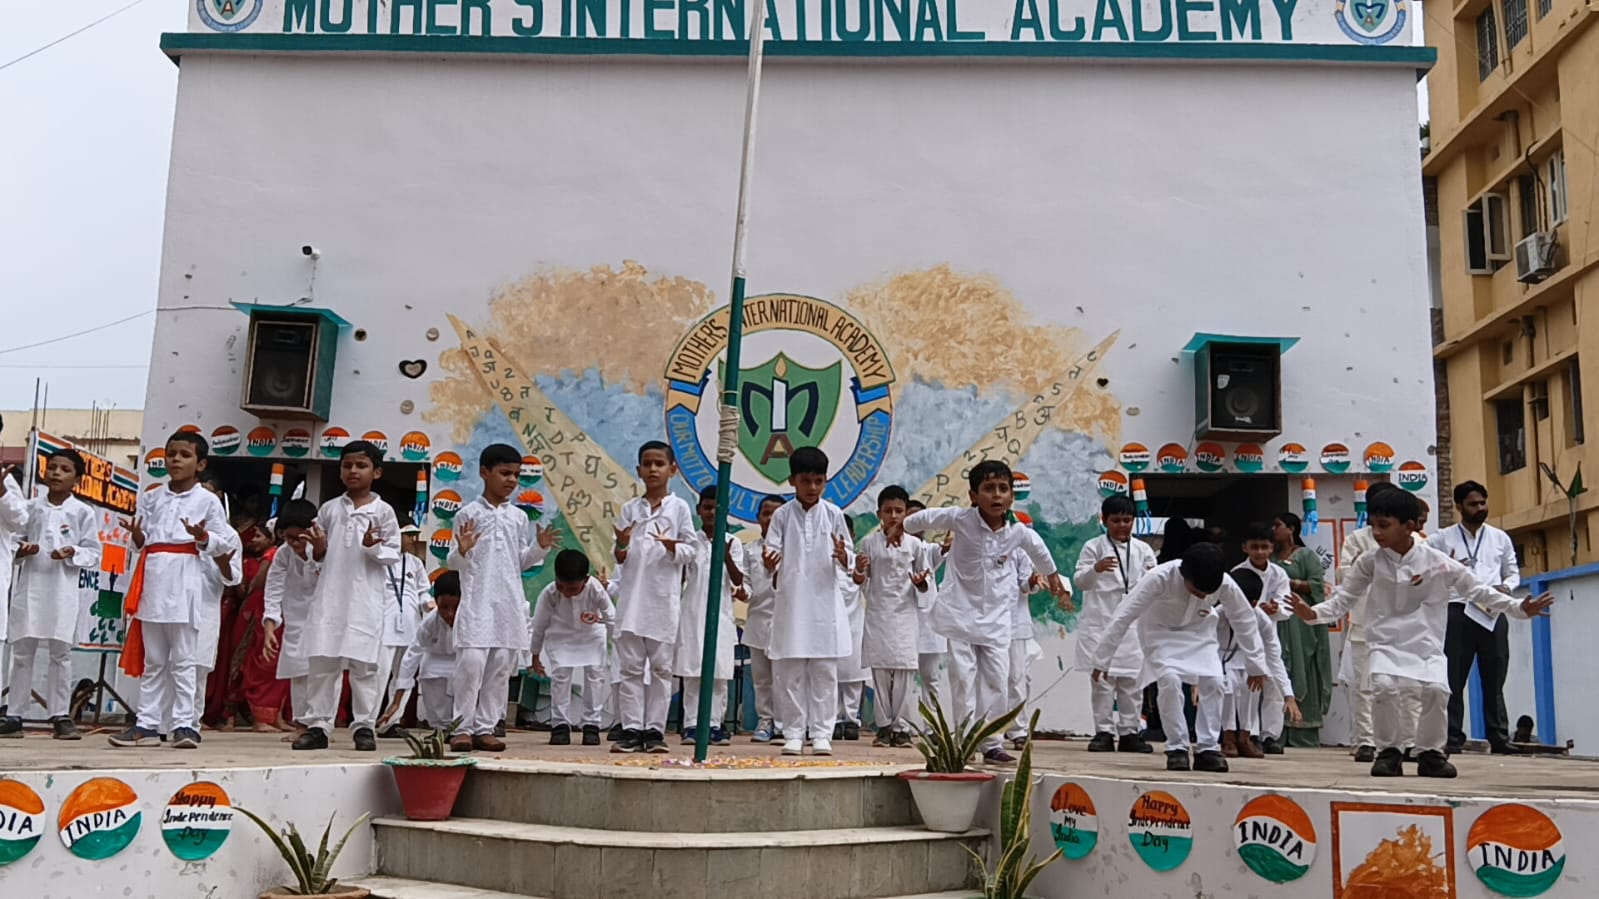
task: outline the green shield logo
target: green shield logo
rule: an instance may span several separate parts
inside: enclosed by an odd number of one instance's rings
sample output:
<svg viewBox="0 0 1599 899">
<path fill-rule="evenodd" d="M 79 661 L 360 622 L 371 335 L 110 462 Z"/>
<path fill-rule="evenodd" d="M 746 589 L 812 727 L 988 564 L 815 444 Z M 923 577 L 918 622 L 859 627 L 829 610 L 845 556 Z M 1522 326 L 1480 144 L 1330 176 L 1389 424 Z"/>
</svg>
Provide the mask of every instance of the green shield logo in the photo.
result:
<svg viewBox="0 0 1599 899">
<path fill-rule="evenodd" d="M 796 447 L 821 445 L 835 420 L 842 381 L 842 359 L 823 369 L 806 368 L 780 353 L 758 367 L 741 369 L 739 446 L 741 451 L 758 472 L 773 482 L 782 483 L 788 476 L 787 459 Z"/>
</svg>

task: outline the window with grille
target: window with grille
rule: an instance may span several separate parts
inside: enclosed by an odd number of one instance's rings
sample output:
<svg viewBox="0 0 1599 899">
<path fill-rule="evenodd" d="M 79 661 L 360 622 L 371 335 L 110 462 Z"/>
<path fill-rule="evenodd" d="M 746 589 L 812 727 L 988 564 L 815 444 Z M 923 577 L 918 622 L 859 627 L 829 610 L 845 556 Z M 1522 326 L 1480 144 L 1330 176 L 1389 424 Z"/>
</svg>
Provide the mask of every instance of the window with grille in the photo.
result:
<svg viewBox="0 0 1599 899">
<path fill-rule="evenodd" d="M 1499 51 L 1495 8 L 1491 5 L 1476 19 L 1476 25 L 1479 80 L 1485 81 L 1499 66 Z"/>
<path fill-rule="evenodd" d="M 1537 12 L 1540 19 L 1549 14 L 1552 8 L 1553 0 L 1538 0 L 1537 5 Z"/>
<path fill-rule="evenodd" d="M 1528 29 L 1527 0 L 1503 0 L 1503 6 L 1505 18 L 1505 28 L 1506 44 L 1508 49 L 1514 49 L 1527 35 Z"/>
<path fill-rule="evenodd" d="M 1517 181 L 1517 190 L 1521 223 L 1521 235 L 1525 236 L 1539 231 L 1539 206 L 1537 190 L 1537 179 L 1531 175 L 1521 175 Z"/>
<path fill-rule="evenodd" d="M 1495 402 L 1500 474 L 1505 474 L 1524 468 L 1526 464 L 1525 448 L 1526 444 L 1525 407 L 1523 399 L 1519 397 Z"/>
</svg>

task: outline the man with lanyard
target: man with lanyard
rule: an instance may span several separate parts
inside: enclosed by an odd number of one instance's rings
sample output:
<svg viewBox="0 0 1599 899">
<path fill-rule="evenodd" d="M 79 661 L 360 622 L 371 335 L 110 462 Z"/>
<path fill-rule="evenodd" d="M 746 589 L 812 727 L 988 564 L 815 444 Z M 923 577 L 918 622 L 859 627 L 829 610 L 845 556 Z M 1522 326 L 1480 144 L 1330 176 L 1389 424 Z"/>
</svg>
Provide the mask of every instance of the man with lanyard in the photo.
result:
<svg viewBox="0 0 1599 899">
<path fill-rule="evenodd" d="M 394 677 L 398 674 L 404 654 L 415 641 L 421 614 L 421 607 L 428 585 L 420 529 L 412 522 L 400 527 L 402 549 L 399 560 L 388 567 L 386 575 L 387 587 L 379 666 L 379 681 L 382 685 L 382 694 L 387 698 Z M 399 715 L 395 721 L 380 733 L 379 737 L 400 738 Z"/>
<path fill-rule="evenodd" d="M 1465 742 L 1463 698 L 1473 661 L 1478 667 L 1486 734 L 1493 754 L 1512 754 L 1517 751 L 1509 743 L 1508 718 L 1503 696 L 1509 654 L 1508 624 L 1502 615 L 1489 613 L 1458 595 L 1451 595 L 1445 642 L 1451 696 L 1448 705 L 1448 753 L 1460 752 Z M 1508 594 L 1519 585 L 1519 566 L 1511 539 L 1506 532 L 1486 523 L 1489 514 L 1487 489 L 1476 481 L 1467 481 L 1456 486 L 1453 495 L 1462 523 L 1441 530 L 1428 539 L 1429 544 L 1470 568 L 1478 582 Z"/>
</svg>

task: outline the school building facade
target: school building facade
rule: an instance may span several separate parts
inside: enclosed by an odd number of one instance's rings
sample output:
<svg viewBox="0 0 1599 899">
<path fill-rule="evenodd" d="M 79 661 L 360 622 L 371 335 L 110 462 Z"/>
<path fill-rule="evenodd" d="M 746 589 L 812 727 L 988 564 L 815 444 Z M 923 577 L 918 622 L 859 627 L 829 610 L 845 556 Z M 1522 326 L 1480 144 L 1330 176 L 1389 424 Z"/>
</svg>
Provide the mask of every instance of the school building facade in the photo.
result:
<svg viewBox="0 0 1599 899">
<path fill-rule="evenodd" d="M 1415 83 L 1435 54 L 1413 44 L 1413 3 L 1348 4 L 1322 0 L 772 0 L 754 172 L 734 514 L 747 534 L 761 495 L 783 491 L 789 448 L 819 444 L 835 463 L 828 496 L 871 528 L 878 489 L 899 482 L 932 505 L 966 503 L 964 473 L 978 457 L 1004 458 L 1026 475 L 1019 502 L 1066 568 L 1094 533 L 1102 494 L 1143 486 L 1149 518 L 1192 517 L 1229 530 L 1288 509 L 1320 518 L 1306 538 L 1332 570 L 1343 533 L 1356 523 L 1356 482 L 1393 477 L 1434 500 L 1435 441 Z M 745 82 L 745 0 L 204 1 L 192 6 L 190 31 L 162 39 L 180 69 L 157 330 L 145 424 L 145 478 L 158 481 L 163 438 L 186 425 L 214 438 L 219 470 L 267 504 L 273 466 L 314 501 L 335 495 L 338 446 L 367 435 L 386 446 L 385 498 L 421 516 L 436 552 L 448 546 L 450 516 L 478 493 L 475 457 L 488 442 L 512 441 L 529 454 L 520 504 L 599 560 L 609 555 L 613 514 L 634 491 L 634 453 L 644 439 L 667 439 L 679 455 L 684 494 L 713 477 Z M 1073 671 L 1075 616 L 1035 596 L 1033 682 L 1047 729 L 1089 730 L 1087 673 Z"/>
<path fill-rule="evenodd" d="M 1585 309 L 1590 297 L 1599 296 L 1599 235 L 1590 216 L 1599 170 L 1595 149 L 1599 126 L 1599 9 L 1568 0 L 1466 0 L 1428 17 L 1426 37 L 1439 59 L 1428 77 L 1431 147 L 1422 167 L 1436 187 L 1439 233 L 1435 280 L 1441 294 L 1442 331 L 1436 352 L 1446 385 L 1453 480 L 1479 480 L 1490 490 L 1492 521 L 1511 533 L 1529 586 L 1553 590 L 1559 598 L 1552 620 L 1512 628 L 1512 667 L 1506 702 L 1534 716 L 1542 740 L 1575 740 L 1579 754 L 1594 754 L 1599 735 L 1584 712 L 1596 698 L 1582 635 L 1599 623 L 1591 600 L 1599 594 L 1599 559 L 1592 538 L 1599 497 L 1581 484 L 1599 462 L 1586 440 L 1586 410 L 1592 408 L 1593 372 L 1599 353 L 1599 327 Z"/>
</svg>

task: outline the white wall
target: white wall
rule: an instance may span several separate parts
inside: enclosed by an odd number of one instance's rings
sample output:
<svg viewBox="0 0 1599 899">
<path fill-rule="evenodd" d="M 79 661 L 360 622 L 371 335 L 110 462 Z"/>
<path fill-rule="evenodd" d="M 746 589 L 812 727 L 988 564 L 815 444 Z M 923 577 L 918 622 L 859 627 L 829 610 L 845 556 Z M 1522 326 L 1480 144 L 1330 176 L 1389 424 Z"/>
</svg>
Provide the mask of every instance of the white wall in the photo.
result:
<svg viewBox="0 0 1599 899">
<path fill-rule="evenodd" d="M 1192 363 L 1178 351 L 1195 331 L 1301 337 L 1284 359 L 1285 435 L 1266 447 L 1271 471 L 1278 441 L 1299 441 L 1315 454 L 1324 443 L 1390 442 L 1400 459 L 1429 463 L 1434 427 L 1412 71 L 1406 68 L 1163 64 L 898 62 L 816 63 L 770 60 L 763 99 L 749 257 L 750 292 L 794 292 L 843 304 L 856 287 L 948 263 L 961 277 L 993 276 L 1021 304 L 1016 318 L 1029 327 L 1057 327 L 1081 348 L 1121 331 L 1100 373 L 1114 409 L 1104 422 L 1062 420 L 1063 439 L 1042 439 L 1022 461 L 1046 520 L 1084 524 L 1098 511 L 1094 480 L 1122 441 L 1192 443 Z M 493 411 L 466 446 L 424 419 L 441 352 L 455 345 L 446 312 L 485 326 L 493 291 L 532 274 L 638 261 L 650 274 L 698 281 L 725 302 L 744 83 L 741 63 L 526 59 L 273 57 L 192 53 L 183 57 L 146 442 L 156 446 L 180 424 L 254 426 L 238 408 L 245 316 L 225 307 L 230 299 L 282 304 L 313 293 L 302 243 L 320 247 L 313 297 L 369 334 L 341 340 L 332 423 L 350 430 L 429 431 L 435 451 L 455 445 L 464 456 L 506 431 Z M 993 377 L 937 386 L 927 401 L 924 356 L 1006 357 L 1005 341 L 971 346 L 953 322 L 1013 314 L 992 305 L 950 307 L 948 337 L 930 348 L 890 325 L 876 329 L 899 373 L 894 439 L 877 482 L 919 483 L 1009 413 L 1026 395 Z M 523 358 L 600 445 L 625 463 L 641 440 L 660 435 L 661 396 L 621 388 L 612 374 L 624 361 L 647 373 L 664 371 L 665 359 L 626 345 L 593 360 L 602 383 Z M 526 307 L 520 315 L 538 327 L 604 332 L 622 305 Z M 1082 729 L 1083 708 L 1048 708 L 1046 726 Z M 398 376 L 397 361 L 422 357 L 432 368 L 419 382 Z M 1060 378 L 1069 360 L 1045 355 L 1023 365 Z M 1069 642 L 1045 644 L 1044 669 L 1071 658 Z"/>
</svg>

